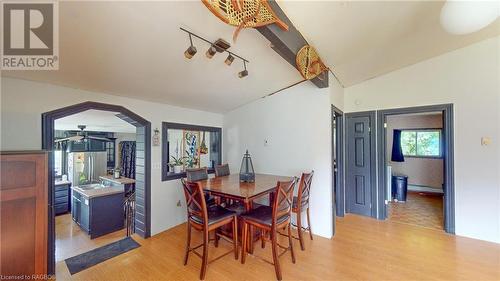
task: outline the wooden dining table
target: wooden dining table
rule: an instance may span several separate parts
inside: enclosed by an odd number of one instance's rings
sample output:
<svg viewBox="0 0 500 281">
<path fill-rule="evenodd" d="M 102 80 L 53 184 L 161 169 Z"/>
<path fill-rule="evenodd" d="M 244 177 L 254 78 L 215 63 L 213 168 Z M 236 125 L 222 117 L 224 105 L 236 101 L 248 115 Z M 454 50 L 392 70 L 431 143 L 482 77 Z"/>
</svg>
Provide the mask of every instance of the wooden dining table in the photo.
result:
<svg viewBox="0 0 500 281">
<path fill-rule="evenodd" d="M 205 180 L 198 181 L 201 185 L 204 191 L 210 193 L 211 195 L 227 199 L 239 201 L 243 203 L 246 211 L 251 210 L 253 201 L 261 197 L 269 196 L 269 202 L 272 202 L 273 191 L 275 190 L 278 181 L 290 181 L 294 179 L 291 177 L 267 174 L 255 174 L 255 182 L 241 182 L 239 178 L 239 174 L 231 174 L 231 175 L 212 178 Z M 258 239 L 258 233 L 254 234 L 252 230 L 250 230 L 252 238 L 253 235 L 255 239 Z M 253 252 L 253 243 L 250 243 L 249 248 L 249 253 Z"/>
</svg>

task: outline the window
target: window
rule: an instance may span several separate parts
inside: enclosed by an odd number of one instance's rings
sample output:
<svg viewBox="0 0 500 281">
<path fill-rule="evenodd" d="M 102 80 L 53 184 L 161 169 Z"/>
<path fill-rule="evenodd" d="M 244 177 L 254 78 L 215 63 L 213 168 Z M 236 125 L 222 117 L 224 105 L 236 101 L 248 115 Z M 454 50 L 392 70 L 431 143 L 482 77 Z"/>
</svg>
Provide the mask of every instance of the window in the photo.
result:
<svg viewBox="0 0 500 281">
<path fill-rule="evenodd" d="M 61 150 L 55 150 L 54 153 L 54 167 L 55 175 L 57 176 L 61 176 L 63 173 L 63 168 L 62 155 L 63 151 Z"/>
<path fill-rule="evenodd" d="M 190 168 L 198 168 L 207 167 L 210 174 L 213 173 L 216 165 L 220 165 L 222 160 L 222 128 L 199 126 L 186 124 L 170 123 L 164 122 L 162 125 L 162 181 L 182 178 L 186 176 L 185 171 Z"/>
<path fill-rule="evenodd" d="M 401 134 L 401 145 L 404 156 L 417 157 L 442 157 L 441 135 L 441 129 L 423 129 L 421 130 L 403 130 Z"/>
</svg>

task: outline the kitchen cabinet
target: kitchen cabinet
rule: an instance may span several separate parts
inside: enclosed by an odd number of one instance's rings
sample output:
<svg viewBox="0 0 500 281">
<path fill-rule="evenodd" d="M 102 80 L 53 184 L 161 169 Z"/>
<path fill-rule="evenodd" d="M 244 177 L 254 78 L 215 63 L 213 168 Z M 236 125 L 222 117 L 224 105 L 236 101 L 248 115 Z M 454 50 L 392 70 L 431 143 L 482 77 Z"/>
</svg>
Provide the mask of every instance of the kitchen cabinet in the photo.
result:
<svg viewBox="0 0 500 281">
<path fill-rule="evenodd" d="M 70 208 L 71 204 L 71 194 L 70 189 L 71 183 L 69 182 L 57 182 L 56 180 L 55 186 L 54 203 L 54 207 L 55 215 L 59 215 L 68 213 L 72 209 Z"/>
<path fill-rule="evenodd" d="M 77 190 L 79 188 L 72 188 L 72 215 L 73 221 L 79 225 L 81 229 L 88 233 L 92 239 L 124 228 L 124 211 L 123 207 L 124 199 L 124 192 L 106 194 L 95 196 L 88 196 Z"/>
</svg>

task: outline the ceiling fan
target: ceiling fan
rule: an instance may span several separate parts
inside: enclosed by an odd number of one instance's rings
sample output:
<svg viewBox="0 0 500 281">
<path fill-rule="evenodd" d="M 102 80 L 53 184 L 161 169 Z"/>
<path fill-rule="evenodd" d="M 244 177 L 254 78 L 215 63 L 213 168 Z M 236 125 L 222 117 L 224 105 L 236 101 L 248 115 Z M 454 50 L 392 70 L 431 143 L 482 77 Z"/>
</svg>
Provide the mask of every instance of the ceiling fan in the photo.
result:
<svg viewBox="0 0 500 281">
<path fill-rule="evenodd" d="M 68 141 L 72 141 L 79 142 L 86 141 L 89 139 L 106 142 L 112 142 L 113 140 L 109 138 L 88 135 L 88 133 L 84 131 L 86 127 L 86 125 L 77 125 L 80 130 L 77 134 L 77 135 L 65 138 L 55 140 L 56 143 L 59 143 Z"/>
</svg>

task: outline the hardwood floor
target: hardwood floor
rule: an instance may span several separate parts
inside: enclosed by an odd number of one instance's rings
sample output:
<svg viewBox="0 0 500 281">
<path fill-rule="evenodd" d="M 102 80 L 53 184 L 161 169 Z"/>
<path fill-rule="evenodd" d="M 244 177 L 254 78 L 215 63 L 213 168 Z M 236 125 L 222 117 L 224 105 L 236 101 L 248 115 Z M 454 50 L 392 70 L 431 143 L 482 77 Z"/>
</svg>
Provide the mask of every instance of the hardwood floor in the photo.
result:
<svg viewBox="0 0 500 281">
<path fill-rule="evenodd" d="M 292 264 L 290 255 L 285 255 L 280 259 L 284 280 L 478 280 L 500 280 L 500 245 L 482 241 L 450 235 L 443 232 L 430 229 L 351 215 L 337 219 L 337 232 L 333 240 L 315 236 L 313 241 L 305 239 L 306 251 L 301 251 L 298 242 L 294 240 L 297 259 L 297 264 Z M 143 246 L 76 274 L 70 276 L 64 264 L 58 263 L 56 280 L 198 280 L 201 260 L 194 255 L 190 255 L 188 265 L 183 267 L 183 257 L 186 238 L 186 225 L 180 225 L 146 240 L 133 237 Z M 244 266 L 230 254 L 208 265 L 206 280 L 276 280 L 273 266 L 249 255 Z M 221 242 L 218 249 L 211 247 L 209 260 L 230 249 L 231 245 L 226 242 Z M 271 258 L 269 245 L 264 250 L 256 243 L 255 254 Z M 200 234 L 194 232 L 195 241 L 200 242 Z"/>
<path fill-rule="evenodd" d="M 64 260 L 77 255 L 124 238 L 127 234 L 125 229 L 108 234 L 91 240 L 89 236 L 75 223 L 73 221 L 70 214 L 56 216 L 56 268 L 61 262 L 65 268 Z"/>
<path fill-rule="evenodd" d="M 444 221 L 443 220 L 443 194 L 409 191 L 407 195 L 407 202 L 390 202 L 388 208 L 388 219 L 392 221 L 409 224 L 441 230 L 443 230 Z"/>
</svg>

